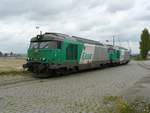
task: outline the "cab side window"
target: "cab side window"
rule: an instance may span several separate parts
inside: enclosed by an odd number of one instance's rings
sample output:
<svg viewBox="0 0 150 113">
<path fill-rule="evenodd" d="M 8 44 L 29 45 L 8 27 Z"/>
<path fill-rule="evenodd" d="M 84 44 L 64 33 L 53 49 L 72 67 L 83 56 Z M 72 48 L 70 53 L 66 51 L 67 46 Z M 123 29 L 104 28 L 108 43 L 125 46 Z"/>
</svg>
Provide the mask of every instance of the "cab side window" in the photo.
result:
<svg viewBox="0 0 150 113">
<path fill-rule="evenodd" d="M 49 48 L 56 49 L 61 49 L 62 43 L 61 41 L 49 41 Z"/>
</svg>

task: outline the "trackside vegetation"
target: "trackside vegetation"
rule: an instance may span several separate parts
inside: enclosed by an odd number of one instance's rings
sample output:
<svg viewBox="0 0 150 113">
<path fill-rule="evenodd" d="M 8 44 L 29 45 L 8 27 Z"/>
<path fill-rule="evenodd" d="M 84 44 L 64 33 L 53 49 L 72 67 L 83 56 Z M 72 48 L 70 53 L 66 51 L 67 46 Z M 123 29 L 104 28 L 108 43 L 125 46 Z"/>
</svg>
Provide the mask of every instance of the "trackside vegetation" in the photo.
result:
<svg viewBox="0 0 150 113">
<path fill-rule="evenodd" d="M 0 72 L 0 75 L 22 75 L 31 74 L 27 71 L 25 71 L 19 70 L 21 71 L 17 70 L 11 70 L 9 71 L 4 71 Z"/>
<path fill-rule="evenodd" d="M 126 100 L 122 97 L 112 96 L 107 96 L 109 97 L 104 97 L 104 101 L 103 99 L 104 105 L 104 113 L 150 113 L 150 103 L 149 99 L 141 98 L 137 98 L 132 101 L 131 102 Z"/>
<path fill-rule="evenodd" d="M 149 32 L 147 28 L 145 28 L 142 32 L 141 36 L 140 47 L 140 55 L 139 59 L 141 59 L 142 61 L 142 59 L 146 60 L 147 58 L 148 53 L 150 49 L 150 36 Z"/>
<path fill-rule="evenodd" d="M 70 103 L 72 104 L 67 105 L 67 109 L 70 109 L 70 111 L 73 111 L 77 113 L 150 113 L 150 103 L 149 99 L 146 99 L 142 97 L 143 98 L 136 98 L 131 101 L 128 101 L 122 97 L 118 96 L 107 96 L 103 97 L 102 101 L 98 101 L 100 102 L 98 103 L 89 100 L 89 102 L 84 101 L 80 102 L 82 103 L 74 102 L 74 104 Z"/>
</svg>

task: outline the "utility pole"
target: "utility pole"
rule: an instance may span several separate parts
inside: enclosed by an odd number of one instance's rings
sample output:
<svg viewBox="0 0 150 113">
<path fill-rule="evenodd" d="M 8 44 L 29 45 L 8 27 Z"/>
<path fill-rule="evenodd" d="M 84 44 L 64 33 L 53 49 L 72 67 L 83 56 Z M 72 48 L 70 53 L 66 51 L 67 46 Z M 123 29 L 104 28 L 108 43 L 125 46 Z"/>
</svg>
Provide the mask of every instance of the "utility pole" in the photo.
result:
<svg viewBox="0 0 150 113">
<path fill-rule="evenodd" d="M 127 40 L 129 51 L 131 55 L 131 53 L 132 51 L 129 40 Z"/>
<path fill-rule="evenodd" d="M 119 36 L 118 39 L 119 46 L 121 46 L 121 42 Z"/>
<path fill-rule="evenodd" d="M 113 46 L 115 46 L 115 37 L 113 35 Z"/>
<path fill-rule="evenodd" d="M 42 31 L 40 31 L 40 35 L 42 35 Z"/>
</svg>

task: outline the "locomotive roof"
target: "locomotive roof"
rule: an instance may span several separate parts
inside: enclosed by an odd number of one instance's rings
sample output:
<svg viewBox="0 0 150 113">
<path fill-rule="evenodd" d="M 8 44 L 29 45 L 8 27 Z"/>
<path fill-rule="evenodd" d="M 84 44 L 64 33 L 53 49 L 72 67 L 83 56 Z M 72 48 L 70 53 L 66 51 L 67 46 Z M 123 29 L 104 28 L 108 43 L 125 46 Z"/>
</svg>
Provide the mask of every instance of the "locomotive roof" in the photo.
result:
<svg viewBox="0 0 150 113">
<path fill-rule="evenodd" d="M 46 41 L 55 40 L 62 41 L 66 38 L 70 38 L 70 36 L 65 34 L 57 33 L 44 33 L 46 34 L 38 35 L 37 36 L 32 38 L 31 41 L 32 42 L 41 40 L 39 41 Z"/>
<path fill-rule="evenodd" d="M 75 36 L 70 36 L 65 34 L 59 33 L 46 33 L 42 35 L 37 35 L 37 37 L 33 37 L 31 40 L 31 42 L 40 41 L 38 40 L 43 41 L 56 40 L 60 41 L 64 41 L 65 37 L 66 38 L 76 41 L 80 41 L 86 43 L 98 45 L 103 45 L 103 44 L 97 41 L 87 39 Z"/>
<path fill-rule="evenodd" d="M 82 41 L 80 42 L 91 44 L 104 46 L 104 44 L 103 44 L 98 41 L 96 41 L 92 40 L 79 37 L 75 36 L 71 36 L 64 34 L 60 33 L 46 32 L 46 33 L 41 35 L 37 35 L 37 36 L 32 38 L 31 41 L 31 42 L 42 41 L 48 41 L 52 40 L 65 41 L 63 40 L 67 38 L 75 41 Z M 110 48 L 118 49 L 116 48 L 120 49 L 129 50 L 123 47 L 110 45 L 107 44 L 106 46 Z"/>
<path fill-rule="evenodd" d="M 127 50 L 129 49 L 119 46 L 115 46 L 107 44 L 106 46 L 110 48 L 119 49 Z"/>
<path fill-rule="evenodd" d="M 117 46 L 120 50 L 121 49 L 128 50 L 128 49 L 123 47 Z"/>
<path fill-rule="evenodd" d="M 79 37 L 75 36 L 71 36 L 74 38 L 79 41 L 80 41 L 91 44 L 100 45 L 104 45 L 98 41 L 96 41 L 92 40 Z"/>
</svg>

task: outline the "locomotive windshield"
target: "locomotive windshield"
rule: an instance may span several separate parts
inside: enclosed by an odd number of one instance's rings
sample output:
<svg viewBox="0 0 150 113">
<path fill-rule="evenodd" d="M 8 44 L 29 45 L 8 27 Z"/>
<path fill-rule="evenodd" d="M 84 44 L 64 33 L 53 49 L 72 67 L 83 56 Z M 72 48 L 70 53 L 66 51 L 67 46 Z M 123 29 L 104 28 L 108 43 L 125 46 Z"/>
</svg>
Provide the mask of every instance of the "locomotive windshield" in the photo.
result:
<svg viewBox="0 0 150 113">
<path fill-rule="evenodd" d="M 33 48 L 38 48 L 38 42 L 31 42 L 30 45 L 29 49 L 30 48 L 35 49 Z"/>
<path fill-rule="evenodd" d="M 41 42 L 32 42 L 30 43 L 30 47 L 29 48 L 33 49 L 37 49 L 37 48 L 41 49 L 46 48 L 57 49 L 61 49 L 61 42 L 59 41 L 45 41 Z"/>
</svg>

